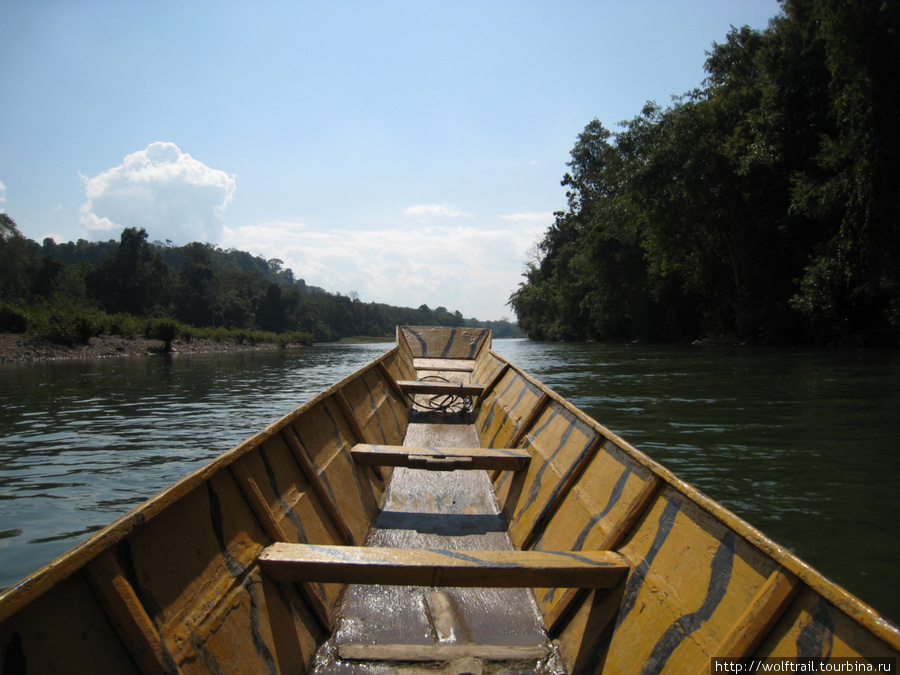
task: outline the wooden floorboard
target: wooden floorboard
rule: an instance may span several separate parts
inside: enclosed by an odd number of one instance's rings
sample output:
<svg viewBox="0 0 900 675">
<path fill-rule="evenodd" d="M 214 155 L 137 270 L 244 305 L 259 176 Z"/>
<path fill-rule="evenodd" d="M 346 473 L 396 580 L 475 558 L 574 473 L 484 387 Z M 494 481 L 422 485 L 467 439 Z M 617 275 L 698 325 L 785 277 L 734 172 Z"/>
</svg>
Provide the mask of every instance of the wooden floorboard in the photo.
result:
<svg viewBox="0 0 900 675">
<path fill-rule="evenodd" d="M 534 661 L 545 658 L 551 652 L 548 645 L 500 645 L 450 644 L 417 645 L 411 644 L 348 644 L 338 645 L 339 656 L 343 659 L 355 661 L 443 662 L 464 658 L 472 658 L 493 661 L 514 661 L 529 660 Z"/>
<path fill-rule="evenodd" d="M 472 658 L 486 661 L 509 655 L 520 673 L 562 673 L 548 665 L 559 658 L 545 631 L 531 588 L 483 588 L 349 584 L 336 613 L 340 618 L 331 637 L 318 652 L 314 675 L 337 672 L 371 675 L 385 673 L 382 654 L 397 662 L 417 653 L 429 667 L 452 660 Z M 402 549 L 513 550 L 487 471 L 426 471 L 397 466 L 386 491 L 383 508 L 366 538 L 366 545 Z M 471 413 L 412 412 L 403 445 L 409 447 L 479 447 L 481 443 Z M 468 381 L 468 372 L 447 373 L 448 379 Z M 505 645 L 523 649 L 515 653 L 504 651 Z"/>
</svg>

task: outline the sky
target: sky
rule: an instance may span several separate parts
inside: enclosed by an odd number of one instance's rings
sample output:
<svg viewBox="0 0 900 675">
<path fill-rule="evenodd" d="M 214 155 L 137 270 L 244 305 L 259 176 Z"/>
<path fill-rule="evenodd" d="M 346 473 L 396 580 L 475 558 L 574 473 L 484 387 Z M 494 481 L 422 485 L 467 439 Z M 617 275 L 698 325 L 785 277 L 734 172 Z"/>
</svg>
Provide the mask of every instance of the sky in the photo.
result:
<svg viewBox="0 0 900 675">
<path fill-rule="evenodd" d="M 662 104 L 703 84 L 705 53 L 735 25 L 763 29 L 781 10 L 776 0 L 509 0 L 289 2 L 62 0 L 0 0 L 0 205 L 26 237 L 38 241 L 117 240 L 125 227 L 145 227 L 150 240 L 180 245 L 197 240 L 280 260 L 310 285 L 372 302 L 411 307 L 444 307 L 481 320 L 515 319 L 507 301 L 520 282 L 530 250 L 566 204 L 562 179 L 579 133 L 595 118 L 614 131 L 651 100 Z"/>
</svg>

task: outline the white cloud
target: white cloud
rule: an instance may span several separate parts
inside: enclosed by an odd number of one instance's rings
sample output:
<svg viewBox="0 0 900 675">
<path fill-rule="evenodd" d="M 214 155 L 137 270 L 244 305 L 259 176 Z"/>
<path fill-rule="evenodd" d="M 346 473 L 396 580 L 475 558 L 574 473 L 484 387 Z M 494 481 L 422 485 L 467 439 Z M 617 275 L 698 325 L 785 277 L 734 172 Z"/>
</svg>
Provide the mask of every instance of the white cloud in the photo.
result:
<svg viewBox="0 0 900 675">
<path fill-rule="evenodd" d="M 213 169 L 183 152 L 174 143 L 154 142 L 144 150 L 127 155 L 122 164 L 107 170 L 92 178 L 83 177 L 88 201 L 82 206 L 81 224 L 90 235 L 111 232 L 128 227 L 144 227 L 152 239 L 170 239 L 181 244 L 192 241 L 215 242 L 221 238 L 223 230 L 222 213 L 231 201 L 236 185 L 234 177 L 220 170 Z"/>
<path fill-rule="evenodd" d="M 6 186 L 1 181 L 0 183 L 0 203 L 4 203 L 6 200 Z"/>
<path fill-rule="evenodd" d="M 468 225 L 431 225 L 411 231 L 407 228 L 352 231 L 318 231 L 306 224 L 283 222 L 261 224 L 226 230 L 226 236 L 220 245 L 248 251 L 266 258 L 277 257 L 309 284 L 344 294 L 357 290 L 362 301 L 413 307 L 426 304 L 432 307 L 443 306 L 452 311 L 459 310 L 464 316 L 482 319 L 498 319 L 513 313 L 504 305 L 520 281 L 527 249 L 544 228 L 540 225 L 505 227 L 500 223 L 493 229 Z"/>
<path fill-rule="evenodd" d="M 404 215 L 419 217 L 425 222 L 432 217 L 444 217 L 455 218 L 460 217 L 469 218 L 473 218 L 473 215 L 458 208 L 447 204 L 426 204 L 411 206 L 404 210 Z"/>
<path fill-rule="evenodd" d="M 548 227 L 554 223 L 555 217 L 554 212 L 523 212 L 521 213 L 509 214 L 498 216 L 501 220 L 505 221 L 516 227 L 522 235 L 530 237 L 527 247 L 522 250 L 521 259 L 525 261 L 534 261 L 538 245 Z"/>
<path fill-rule="evenodd" d="M 553 223 L 555 215 L 551 212 L 542 212 L 538 213 L 529 212 L 503 215 L 499 217 L 504 220 L 520 223 L 535 224 L 541 225 L 546 227 Z"/>
</svg>

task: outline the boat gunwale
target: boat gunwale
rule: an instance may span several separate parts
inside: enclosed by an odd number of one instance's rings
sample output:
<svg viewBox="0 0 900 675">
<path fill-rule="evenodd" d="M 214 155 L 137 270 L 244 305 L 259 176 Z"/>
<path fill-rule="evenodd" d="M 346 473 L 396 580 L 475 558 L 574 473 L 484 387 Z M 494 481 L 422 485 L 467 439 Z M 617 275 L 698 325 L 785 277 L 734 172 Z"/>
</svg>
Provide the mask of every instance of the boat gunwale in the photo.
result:
<svg viewBox="0 0 900 675">
<path fill-rule="evenodd" d="M 309 409 L 340 391 L 363 375 L 396 355 L 400 348 L 396 346 L 374 359 L 267 425 L 263 430 L 246 438 L 161 491 L 139 504 L 87 538 L 9 587 L 0 591 L 0 623 L 5 621 L 70 577 L 76 574 L 100 555 L 190 493 L 200 485 L 280 432 Z"/>
<path fill-rule="evenodd" d="M 864 628 L 896 650 L 900 651 L 900 628 L 869 605 L 787 549 L 771 539 L 760 530 L 686 481 L 680 478 L 673 472 L 610 430 L 546 385 L 491 349 L 490 354 L 547 395 L 554 401 L 592 427 L 595 432 L 612 443 L 657 477 L 747 541 L 787 571 L 793 574 L 804 584 Z"/>
<path fill-rule="evenodd" d="M 269 424 L 261 431 L 247 438 L 135 507 L 66 552 L 0 593 L 0 622 L 4 622 L 69 578 L 77 574 L 96 558 L 187 495 L 219 472 L 259 447 L 315 406 L 339 392 L 372 370 L 381 367 L 380 378 L 393 378 L 385 366 L 386 362 L 404 354 L 398 330 L 398 344 Z M 773 541 L 758 529 L 601 424 L 562 396 L 491 349 L 481 348 L 474 361 L 490 356 L 505 365 L 589 426 L 598 436 L 611 443 L 693 504 L 709 514 L 785 570 L 794 575 L 813 592 L 834 606 L 836 610 L 894 649 L 900 652 L 900 629 L 870 606 L 787 549 Z"/>
</svg>

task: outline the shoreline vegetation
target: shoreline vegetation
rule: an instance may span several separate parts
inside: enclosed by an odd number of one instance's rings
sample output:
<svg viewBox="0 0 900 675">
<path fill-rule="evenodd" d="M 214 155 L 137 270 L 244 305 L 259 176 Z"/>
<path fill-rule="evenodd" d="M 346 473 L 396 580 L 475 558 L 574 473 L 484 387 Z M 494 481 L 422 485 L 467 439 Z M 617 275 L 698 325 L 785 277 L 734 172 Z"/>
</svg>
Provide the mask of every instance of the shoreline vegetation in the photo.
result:
<svg viewBox="0 0 900 675">
<path fill-rule="evenodd" d="M 139 353 L 243 350 L 352 341 L 392 340 L 396 325 L 430 325 L 491 328 L 497 336 L 520 336 L 517 326 L 506 319 L 484 322 L 440 306 L 398 307 L 376 302 L 362 302 L 354 291 L 345 296 L 308 285 L 277 259 L 264 260 L 249 253 L 195 242 L 181 247 L 150 241 L 144 229 L 124 228 L 118 243 L 80 241 L 60 244 L 47 237 L 42 244 L 26 239 L 10 216 L 0 211 L 0 333 L 44 338 L 5 339 L 0 361 L 9 361 Z"/>
<path fill-rule="evenodd" d="M 108 358 L 115 357 L 190 354 L 199 353 L 250 351 L 305 347 L 309 347 L 312 343 L 268 340 L 245 340 L 241 342 L 233 338 L 216 339 L 210 338 L 195 338 L 190 340 L 174 339 L 168 348 L 165 341 L 141 336 L 129 337 L 118 335 L 104 335 L 92 337 L 88 343 L 67 343 L 56 341 L 41 335 L 29 334 L 0 333 L 0 363 L 13 363 L 94 358 Z"/>
<path fill-rule="evenodd" d="M 357 344 L 393 342 L 393 335 L 356 334 L 329 340 L 317 340 L 313 333 L 299 330 L 279 332 L 242 328 L 232 328 L 188 325 L 173 318 L 143 318 L 124 313 L 108 314 L 95 308 L 46 302 L 27 308 L 14 308 L 0 301 L 0 363 L 148 355 L 171 355 L 183 353 L 231 352 L 308 347 L 321 343 Z"/>
<path fill-rule="evenodd" d="M 0 363 L 45 360 L 163 354 L 258 350 L 313 345 L 314 335 L 304 331 L 287 331 L 279 333 L 255 329 L 193 326 L 171 318 L 142 318 L 126 313 L 108 314 L 102 310 L 73 303 L 41 303 L 25 308 L 15 308 L 0 302 Z"/>
<path fill-rule="evenodd" d="M 221 329 L 212 331 L 184 326 L 167 320 L 146 323 L 147 333 L 158 332 L 154 335 L 94 334 L 83 340 L 54 338 L 45 334 L 0 332 L 0 363 L 68 360 L 73 359 L 142 356 L 251 351 L 311 347 L 315 344 L 310 334 L 299 332 L 279 334 L 262 331 L 229 330 Z M 393 336 L 379 336 L 357 335 L 336 340 L 341 344 L 369 344 L 395 341 Z M 160 336 L 160 326 L 164 327 Z"/>
</svg>

